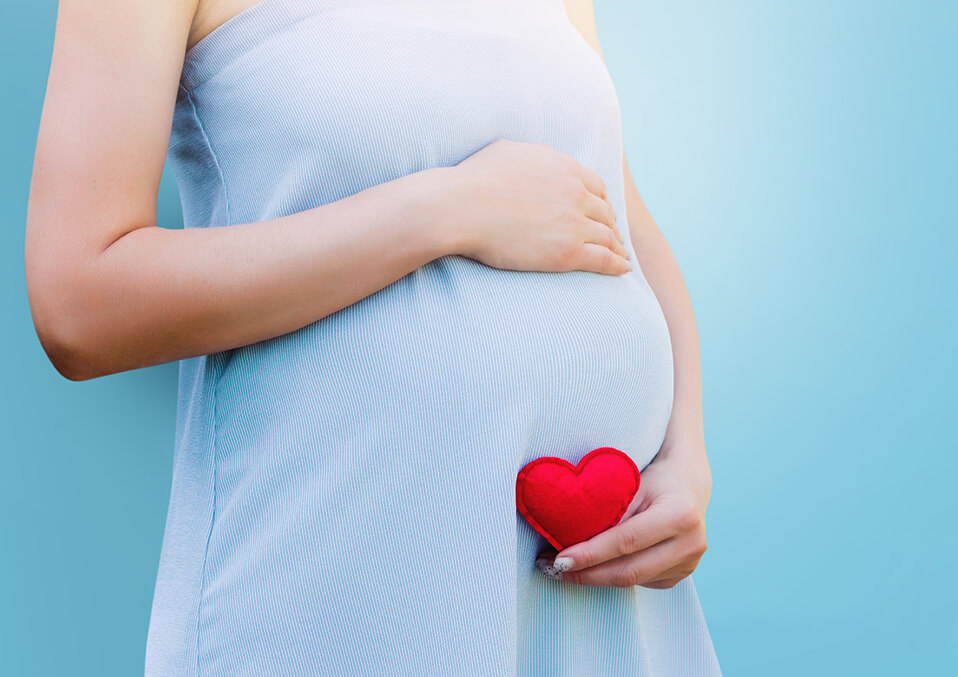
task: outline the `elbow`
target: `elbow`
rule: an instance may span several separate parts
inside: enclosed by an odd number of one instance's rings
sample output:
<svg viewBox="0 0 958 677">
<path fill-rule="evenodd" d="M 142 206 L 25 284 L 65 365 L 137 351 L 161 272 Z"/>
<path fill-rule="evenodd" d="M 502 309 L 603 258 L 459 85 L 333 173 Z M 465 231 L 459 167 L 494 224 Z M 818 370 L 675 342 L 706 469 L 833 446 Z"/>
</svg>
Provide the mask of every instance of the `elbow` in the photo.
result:
<svg viewBox="0 0 958 677">
<path fill-rule="evenodd" d="M 98 270 L 96 256 L 101 249 L 93 246 L 92 237 L 77 234 L 77 228 L 67 225 L 51 205 L 41 202 L 31 193 L 27 216 L 23 259 L 27 302 L 38 341 L 47 358 L 59 374 L 69 381 L 84 381 L 114 373 L 115 346 L 111 344 L 112 299 L 106 297 L 111 285 Z M 51 197 L 46 197 L 47 202 L 57 202 Z"/>
<path fill-rule="evenodd" d="M 92 379 L 107 374 L 103 370 L 84 328 L 88 322 L 86 307 L 81 301 L 83 295 L 77 283 L 65 284 L 62 279 L 41 281 L 27 276 L 28 301 L 36 334 L 43 351 L 57 372 L 66 379 L 78 382 Z"/>
<path fill-rule="evenodd" d="M 60 334 L 55 334 L 49 330 L 40 330 L 38 325 L 37 333 L 40 344 L 51 363 L 58 373 L 65 378 L 71 381 L 77 382 L 89 380 L 105 374 L 95 367 L 95 361 L 89 358 L 89 352 L 76 342 L 68 340 Z"/>
<path fill-rule="evenodd" d="M 96 366 L 97 362 L 88 346 L 69 323 L 56 318 L 40 320 L 34 315 L 34 324 L 38 340 L 48 359 L 59 374 L 68 380 L 78 382 L 92 379 L 105 374 Z"/>
</svg>

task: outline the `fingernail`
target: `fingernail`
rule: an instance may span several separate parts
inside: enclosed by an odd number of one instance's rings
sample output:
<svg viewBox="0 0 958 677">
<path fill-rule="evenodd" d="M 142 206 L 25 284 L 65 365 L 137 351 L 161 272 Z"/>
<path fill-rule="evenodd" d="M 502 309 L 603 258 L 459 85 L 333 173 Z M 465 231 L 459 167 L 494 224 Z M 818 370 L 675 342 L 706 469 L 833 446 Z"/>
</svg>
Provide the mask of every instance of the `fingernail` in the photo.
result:
<svg viewBox="0 0 958 677">
<path fill-rule="evenodd" d="M 556 571 L 563 572 L 571 570 L 574 566 L 574 562 L 572 558 L 563 556 L 564 557 L 556 557 L 553 562 L 552 566 Z"/>
<path fill-rule="evenodd" d="M 561 580 L 561 572 L 557 571 L 552 565 L 552 560 L 548 558 L 538 558 L 535 563 L 537 569 L 546 576 L 554 580 Z"/>
<path fill-rule="evenodd" d="M 552 580 L 561 581 L 563 574 L 550 567 L 542 571 L 543 574 Z"/>
</svg>

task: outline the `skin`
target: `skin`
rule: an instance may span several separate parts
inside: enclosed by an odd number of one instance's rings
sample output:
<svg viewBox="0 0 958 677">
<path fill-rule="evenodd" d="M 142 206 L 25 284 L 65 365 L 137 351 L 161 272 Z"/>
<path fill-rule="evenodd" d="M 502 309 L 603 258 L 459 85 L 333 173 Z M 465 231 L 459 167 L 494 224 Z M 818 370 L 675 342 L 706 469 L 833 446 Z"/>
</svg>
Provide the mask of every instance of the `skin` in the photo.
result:
<svg viewBox="0 0 958 677">
<path fill-rule="evenodd" d="M 598 586 L 671 588 L 694 571 L 707 548 L 705 516 L 712 489 L 712 479 L 704 442 L 699 340 L 691 300 L 674 254 L 639 194 L 623 154 L 627 212 L 630 234 L 639 263 L 662 308 L 670 331 L 674 360 L 675 389 L 673 410 L 662 447 L 651 463 L 643 470 L 639 492 L 617 525 L 586 541 L 563 549 L 551 563 L 552 550 L 541 554 L 537 565 L 546 575 L 569 583 Z M 602 57 L 591 0 L 564 0 L 568 16 L 587 42 Z"/>
<path fill-rule="evenodd" d="M 588 270 L 614 276 L 630 269 L 602 177 L 547 146 L 498 140 L 457 165 L 416 172 L 325 205 L 277 219 L 222 228 L 167 229 L 156 225 L 156 198 L 169 140 L 178 80 L 185 51 L 237 13 L 257 3 L 246 0 L 61 0 L 32 176 L 26 226 L 25 269 L 30 308 L 39 340 L 58 373 L 75 382 L 228 349 L 291 332 L 360 300 L 440 256 L 457 253 L 503 269 L 555 271 Z M 711 486 L 702 433 L 698 345 L 691 303 L 672 253 L 645 207 L 625 164 L 628 215 L 635 253 L 664 310 L 672 336 L 676 367 L 676 397 L 665 445 L 644 473 L 641 490 L 620 525 L 560 554 L 574 556 L 577 566 L 564 580 L 589 585 L 645 584 L 659 588 L 690 572 L 704 548 L 704 514 Z M 571 20 L 600 55 L 591 2 L 565 2 Z"/>
<path fill-rule="evenodd" d="M 238 347 L 291 332 L 365 298 L 439 256 L 460 254 L 518 269 L 550 271 L 588 270 L 617 276 L 628 271 L 630 264 L 616 228 L 604 181 L 594 172 L 548 146 L 501 140 L 485 146 L 457 166 L 432 168 L 371 187 L 343 199 L 281 218 L 217 228 L 166 229 L 156 225 L 156 198 L 171 131 L 174 104 L 186 46 L 201 34 L 192 31 L 197 0 L 61 0 L 34 164 L 26 224 L 25 267 L 28 296 L 38 338 L 54 366 L 65 378 L 78 381 Z"/>
</svg>

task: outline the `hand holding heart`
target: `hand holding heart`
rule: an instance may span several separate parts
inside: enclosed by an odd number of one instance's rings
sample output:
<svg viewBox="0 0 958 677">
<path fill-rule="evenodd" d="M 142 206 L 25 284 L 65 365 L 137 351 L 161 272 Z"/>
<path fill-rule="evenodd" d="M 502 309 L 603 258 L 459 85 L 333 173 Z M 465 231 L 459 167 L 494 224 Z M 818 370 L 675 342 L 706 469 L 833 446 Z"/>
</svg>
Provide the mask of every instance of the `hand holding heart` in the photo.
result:
<svg viewBox="0 0 958 677">
<path fill-rule="evenodd" d="M 540 554 L 536 564 L 546 575 L 563 581 L 585 585 L 627 587 L 638 585 L 651 588 L 670 588 L 694 571 L 707 547 L 704 518 L 711 491 L 711 476 L 688 460 L 693 455 L 657 456 L 642 472 L 638 490 L 617 522 L 586 540 L 569 545 L 563 543 L 554 561 L 545 553 Z"/>
</svg>

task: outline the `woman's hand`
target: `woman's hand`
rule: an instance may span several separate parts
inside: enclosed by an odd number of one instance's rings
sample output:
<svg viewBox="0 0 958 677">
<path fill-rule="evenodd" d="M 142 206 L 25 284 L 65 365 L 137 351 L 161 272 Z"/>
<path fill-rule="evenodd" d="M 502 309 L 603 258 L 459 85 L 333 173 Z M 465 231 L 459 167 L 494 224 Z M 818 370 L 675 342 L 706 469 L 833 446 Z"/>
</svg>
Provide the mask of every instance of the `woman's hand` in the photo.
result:
<svg viewBox="0 0 958 677">
<path fill-rule="evenodd" d="M 703 449 L 701 453 L 685 453 L 656 457 L 642 472 L 640 487 L 631 505 L 617 525 L 587 540 L 564 549 L 552 561 L 541 554 L 535 565 L 545 574 L 555 579 L 585 585 L 627 587 L 638 585 L 650 588 L 670 588 L 693 572 L 707 547 L 704 517 L 711 492 L 711 476 Z"/>
<path fill-rule="evenodd" d="M 461 235 L 455 253 L 471 258 L 491 267 L 514 270 L 563 272 L 577 269 L 616 275 L 628 272 L 632 267 L 602 177 L 568 155 L 547 145 L 501 139 L 489 144 L 445 172 L 449 180 L 442 193 L 450 210 L 448 221 Z"/>
</svg>

